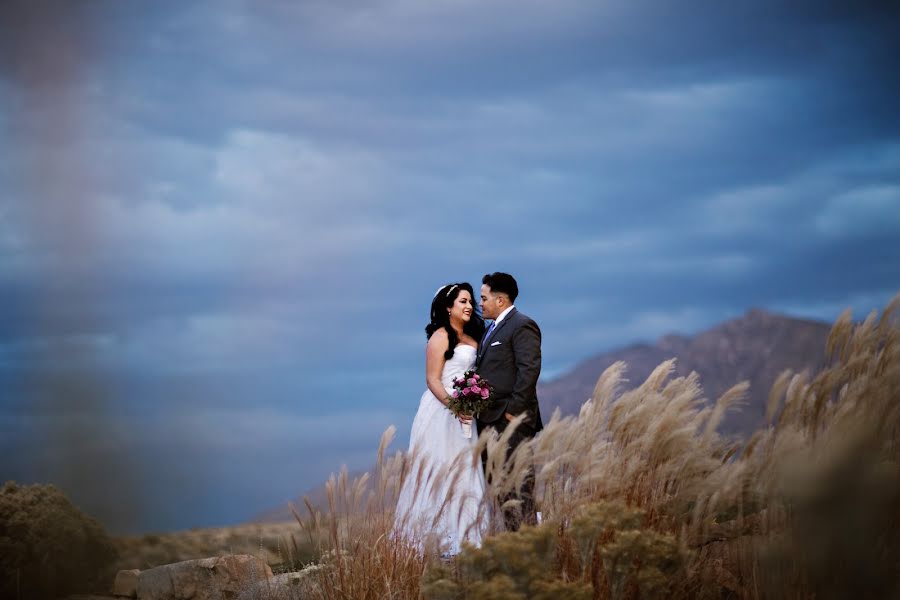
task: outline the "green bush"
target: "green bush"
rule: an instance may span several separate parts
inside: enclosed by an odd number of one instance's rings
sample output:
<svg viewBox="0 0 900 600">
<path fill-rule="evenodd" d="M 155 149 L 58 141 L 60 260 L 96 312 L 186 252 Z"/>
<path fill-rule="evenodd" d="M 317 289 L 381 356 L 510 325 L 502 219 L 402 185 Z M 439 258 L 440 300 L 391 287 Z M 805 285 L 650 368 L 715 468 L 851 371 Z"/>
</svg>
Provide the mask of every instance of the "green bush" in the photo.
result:
<svg viewBox="0 0 900 600">
<path fill-rule="evenodd" d="M 452 567 L 445 564 L 432 564 L 423 579 L 422 596 L 431 600 L 445 600 L 493 598 L 497 600 L 572 598 L 588 600 L 597 597 L 615 599 L 631 598 L 638 594 L 643 598 L 668 598 L 673 596 L 672 584 L 682 573 L 683 556 L 673 535 L 663 534 L 645 527 L 646 512 L 617 503 L 601 501 L 581 508 L 577 516 L 567 523 L 547 522 L 538 527 L 524 527 L 516 532 L 506 532 L 486 538 L 481 548 L 466 546 Z"/>
<path fill-rule="evenodd" d="M 97 521 L 78 510 L 60 490 L 51 485 L 18 485 L 10 480 L 0 488 L 0 598 L 54 598 L 77 592 L 97 591 L 110 585 L 116 551 L 110 539 Z"/>
</svg>

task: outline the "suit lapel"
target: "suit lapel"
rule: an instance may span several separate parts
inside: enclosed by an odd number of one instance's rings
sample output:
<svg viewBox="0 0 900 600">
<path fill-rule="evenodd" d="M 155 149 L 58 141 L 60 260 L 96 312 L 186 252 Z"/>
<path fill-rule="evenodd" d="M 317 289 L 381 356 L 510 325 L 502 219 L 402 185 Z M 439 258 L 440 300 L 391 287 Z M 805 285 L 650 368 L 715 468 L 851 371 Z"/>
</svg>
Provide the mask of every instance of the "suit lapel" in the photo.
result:
<svg viewBox="0 0 900 600">
<path fill-rule="evenodd" d="M 480 356 L 478 359 L 478 364 L 480 365 L 491 346 L 490 345 L 491 341 L 495 339 L 502 328 L 509 323 L 514 314 L 518 311 L 514 307 L 495 328 L 490 337 L 484 340 L 484 346 L 480 352 Z"/>
</svg>

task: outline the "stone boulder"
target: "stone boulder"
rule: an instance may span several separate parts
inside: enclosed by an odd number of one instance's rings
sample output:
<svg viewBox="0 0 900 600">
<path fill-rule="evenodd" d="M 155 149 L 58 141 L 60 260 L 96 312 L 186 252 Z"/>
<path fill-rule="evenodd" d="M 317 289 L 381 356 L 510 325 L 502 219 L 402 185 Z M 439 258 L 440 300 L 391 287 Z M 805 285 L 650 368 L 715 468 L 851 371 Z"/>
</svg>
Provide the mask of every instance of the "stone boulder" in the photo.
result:
<svg viewBox="0 0 900 600">
<path fill-rule="evenodd" d="M 136 590 L 137 600 L 218 600 L 237 597 L 244 590 L 253 586 L 259 582 L 273 577 L 272 571 L 264 561 L 249 555 L 231 555 L 227 556 L 186 561 L 161 566 L 139 572 Z"/>
<path fill-rule="evenodd" d="M 318 584 L 315 577 L 321 565 L 312 565 L 298 572 L 283 573 L 268 579 L 258 581 L 252 585 L 244 588 L 236 600 L 292 600 L 300 598 L 317 597 Z"/>
<path fill-rule="evenodd" d="M 137 587 L 140 571 L 136 569 L 130 570 L 122 570 L 118 572 L 115 578 L 111 592 L 113 596 L 132 598 L 137 598 Z"/>
</svg>

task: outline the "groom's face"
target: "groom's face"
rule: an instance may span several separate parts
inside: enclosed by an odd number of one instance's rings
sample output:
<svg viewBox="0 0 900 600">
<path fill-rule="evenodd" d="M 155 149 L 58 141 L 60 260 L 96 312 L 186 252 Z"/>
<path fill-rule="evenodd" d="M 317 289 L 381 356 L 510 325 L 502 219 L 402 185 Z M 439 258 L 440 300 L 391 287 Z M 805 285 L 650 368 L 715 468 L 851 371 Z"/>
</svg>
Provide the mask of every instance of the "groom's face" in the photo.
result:
<svg viewBox="0 0 900 600">
<path fill-rule="evenodd" d="M 507 296 L 500 294 L 494 294 L 491 289 L 487 284 L 483 284 L 481 288 L 481 308 L 482 316 L 486 319 L 496 319 L 505 308 L 503 301 Z"/>
</svg>

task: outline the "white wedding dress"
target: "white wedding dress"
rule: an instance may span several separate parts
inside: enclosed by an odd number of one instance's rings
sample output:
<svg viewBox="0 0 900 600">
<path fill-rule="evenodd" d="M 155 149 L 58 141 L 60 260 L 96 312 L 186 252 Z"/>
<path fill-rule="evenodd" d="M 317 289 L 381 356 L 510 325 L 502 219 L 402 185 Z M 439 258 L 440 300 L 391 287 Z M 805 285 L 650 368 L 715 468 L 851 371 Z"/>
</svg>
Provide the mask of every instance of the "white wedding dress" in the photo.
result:
<svg viewBox="0 0 900 600">
<path fill-rule="evenodd" d="M 427 543 L 435 541 L 440 544 L 442 553 L 459 554 L 462 540 L 480 546 L 482 535 L 479 516 L 485 491 L 485 484 L 480 457 L 473 454 L 478 435 L 473 420 L 471 438 L 464 437 L 462 425 L 448 409 L 426 388 L 413 422 L 410 440 L 409 455 L 412 461 L 398 499 L 394 531 L 421 548 Z M 449 396 L 453 379 L 460 376 L 474 364 L 477 349 L 469 345 L 458 344 L 452 357 L 445 362 L 441 379 Z"/>
</svg>

